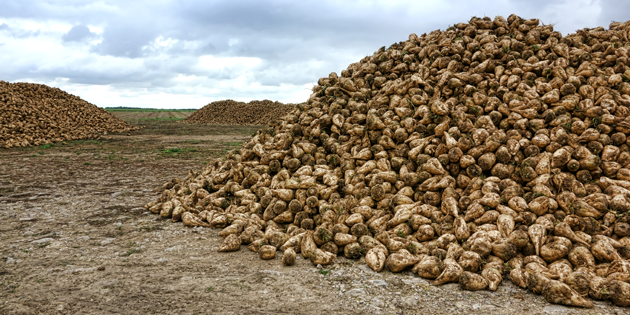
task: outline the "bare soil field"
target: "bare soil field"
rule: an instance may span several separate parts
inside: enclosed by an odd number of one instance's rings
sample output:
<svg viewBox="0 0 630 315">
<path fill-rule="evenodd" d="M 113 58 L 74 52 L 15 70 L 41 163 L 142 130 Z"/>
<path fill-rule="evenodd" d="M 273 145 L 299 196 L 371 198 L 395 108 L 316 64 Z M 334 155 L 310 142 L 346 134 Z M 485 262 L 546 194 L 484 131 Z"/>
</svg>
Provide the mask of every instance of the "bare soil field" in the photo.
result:
<svg viewBox="0 0 630 315">
<path fill-rule="evenodd" d="M 355 261 L 339 257 L 333 265 L 322 269 L 299 257 L 295 266 L 283 267 L 279 255 L 274 260 L 264 261 L 243 246 L 239 252 L 221 253 L 216 252 L 222 241 L 217 229 L 184 227 L 146 211 L 142 206 L 155 199 L 163 183 L 177 177 L 185 177 L 189 169 L 198 169 L 211 158 L 219 157 L 249 138 L 260 127 L 222 126 L 178 124 L 168 120 L 146 120 L 140 115 L 113 113 L 129 122 L 146 127 L 126 135 L 112 135 L 100 140 L 75 141 L 40 147 L 0 149 L 0 304 L 0 314 L 297 314 L 456 314 L 628 314 L 628 310 L 596 301 L 593 309 L 579 309 L 549 304 L 543 298 L 516 287 L 506 278 L 497 292 L 485 291 L 471 292 L 461 290 L 456 283 L 437 287 L 408 271 L 397 274 L 388 272 L 374 273 L 362 259 Z"/>
<path fill-rule="evenodd" d="M 121 110 L 108 110 L 117 117 L 124 120 L 131 121 L 161 120 L 181 120 L 186 118 L 191 115 L 195 111 L 191 110 L 174 110 L 170 111 L 152 110 L 139 111 Z"/>
</svg>

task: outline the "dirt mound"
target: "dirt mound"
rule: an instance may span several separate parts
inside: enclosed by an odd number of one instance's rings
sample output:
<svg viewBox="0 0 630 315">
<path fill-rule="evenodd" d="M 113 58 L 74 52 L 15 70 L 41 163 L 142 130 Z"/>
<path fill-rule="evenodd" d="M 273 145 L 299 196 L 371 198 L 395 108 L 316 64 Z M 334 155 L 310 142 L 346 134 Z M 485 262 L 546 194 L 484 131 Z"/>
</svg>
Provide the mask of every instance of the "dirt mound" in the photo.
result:
<svg viewBox="0 0 630 315">
<path fill-rule="evenodd" d="M 630 306 L 630 143 L 630 72 L 628 56 L 630 23 L 612 23 L 609 28 L 584 29 L 564 37 L 550 25 L 512 15 L 508 18 L 476 18 L 448 29 L 418 36 L 411 33 L 409 40 L 384 48 L 341 71 L 319 80 L 306 104 L 285 117 L 273 130 L 262 130 L 241 148 L 184 179 L 165 184 L 162 196 L 146 208 L 185 225 L 221 228 L 225 240 L 219 251 L 234 251 L 245 245 L 264 259 L 274 258 L 276 249 L 284 252 L 282 261 L 290 266 L 298 253 L 315 264 L 331 264 L 339 254 L 354 259 L 364 256 L 368 265 L 377 272 L 387 267 L 393 273 L 408 269 L 424 278 L 435 279 L 434 285 L 456 282 L 465 290 L 495 290 L 505 277 L 519 286 L 544 295 L 548 302 L 583 307 L 593 307 L 592 299 L 609 300 L 619 306 Z"/>
<path fill-rule="evenodd" d="M 248 103 L 233 101 L 235 100 L 223 100 L 211 103 L 198 110 L 181 122 L 183 123 L 204 124 L 219 124 L 242 125 L 266 125 L 277 121 L 283 116 L 295 109 L 295 105 L 285 104 L 268 100 L 258 101 L 252 101 Z"/>
<path fill-rule="evenodd" d="M 62 141 L 95 138 L 107 132 L 123 132 L 140 129 L 113 116 L 105 110 L 57 88 L 52 88 L 45 85 L 26 83 L 10 83 L 0 80 L 0 147 L 8 148 L 22 146 L 39 145 Z"/>
</svg>

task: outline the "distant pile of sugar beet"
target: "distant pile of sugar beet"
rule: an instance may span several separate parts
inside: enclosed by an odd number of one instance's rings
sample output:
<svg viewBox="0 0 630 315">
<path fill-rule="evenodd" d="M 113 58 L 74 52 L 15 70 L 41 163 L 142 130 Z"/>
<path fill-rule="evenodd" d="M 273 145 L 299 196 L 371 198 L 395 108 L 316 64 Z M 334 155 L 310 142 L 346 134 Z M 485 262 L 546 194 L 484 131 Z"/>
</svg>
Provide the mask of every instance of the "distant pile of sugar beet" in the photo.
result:
<svg viewBox="0 0 630 315">
<path fill-rule="evenodd" d="M 218 124 L 241 125 L 267 125 L 279 121 L 281 117 L 287 114 L 295 109 L 295 105 L 288 105 L 278 102 L 273 102 L 269 100 L 257 101 L 252 101 L 248 103 L 233 101 L 235 100 L 224 100 L 211 103 L 198 110 L 182 121 L 183 123 L 202 124 Z"/>
<path fill-rule="evenodd" d="M 26 83 L 10 83 L 0 80 L 0 147 L 8 148 L 47 144 L 62 141 L 95 138 L 108 132 L 123 132 L 140 129 L 117 118 L 103 109 L 96 106 L 78 97 L 65 92 L 57 88 L 52 88 L 45 85 Z"/>
</svg>

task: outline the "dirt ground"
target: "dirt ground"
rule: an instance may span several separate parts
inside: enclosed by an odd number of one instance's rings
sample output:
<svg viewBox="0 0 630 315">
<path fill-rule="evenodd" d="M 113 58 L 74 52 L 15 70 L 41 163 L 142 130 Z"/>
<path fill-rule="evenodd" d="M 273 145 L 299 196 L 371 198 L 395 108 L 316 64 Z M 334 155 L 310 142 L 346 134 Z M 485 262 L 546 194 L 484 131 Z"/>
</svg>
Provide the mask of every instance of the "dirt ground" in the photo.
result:
<svg viewBox="0 0 630 315">
<path fill-rule="evenodd" d="M 294 267 L 282 267 L 279 254 L 274 260 L 263 261 L 245 247 L 234 253 L 217 253 L 221 240 L 218 229 L 202 228 L 185 228 L 182 224 L 163 219 L 145 210 L 143 205 L 155 199 L 162 184 L 175 177 L 185 177 L 189 169 L 198 169 L 211 158 L 220 156 L 249 138 L 257 127 L 189 125 L 166 120 L 146 120 L 127 116 L 126 121 L 147 126 L 129 135 L 112 135 L 100 140 L 76 141 L 41 147 L 0 149 L 0 294 L 0 314 L 323 314 L 523 314 L 628 314 L 630 310 L 613 306 L 608 302 L 596 302 L 593 309 L 584 310 L 548 304 L 543 298 L 516 287 L 506 279 L 496 292 L 485 291 L 471 292 L 461 290 L 456 283 L 437 287 L 409 272 L 395 274 L 385 271 L 377 274 L 367 267 L 364 260 L 354 261 L 339 257 L 334 265 L 322 269 L 300 258 Z"/>
<path fill-rule="evenodd" d="M 181 110 L 163 111 L 159 110 L 151 111 L 153 110 L 140 111 L 120 110 L 110 109 L 110 112 L 119 118 L 129 121 L 138 120 L 149 120 L 153 119 L 162 120 L 180 120 L 185 118 L 192 114 L 195 111 L 189 110 Z"/>
</svg>

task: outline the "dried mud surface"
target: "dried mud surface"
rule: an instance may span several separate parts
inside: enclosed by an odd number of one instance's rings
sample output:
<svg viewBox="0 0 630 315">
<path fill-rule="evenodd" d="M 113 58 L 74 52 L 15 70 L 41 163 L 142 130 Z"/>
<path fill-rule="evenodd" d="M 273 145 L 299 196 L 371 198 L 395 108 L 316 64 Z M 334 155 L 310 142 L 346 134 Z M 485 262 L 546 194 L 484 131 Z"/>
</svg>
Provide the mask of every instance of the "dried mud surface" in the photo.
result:
<svg viewBox="0 0 630 315">
<path fill-rule="evenodd" d="M 298 257 L 296 266 L 282 267 L 280 254 L 273 260 L 265 261 L 244 247 L 239 252 L 221 253 L 216 252 L 222 240 L 217 229 L 184 227 L 146 211 L 142 206 L 155 199 L 161 185 L 172 178 L 185 176 L 189 169 L 199 169 L 203 162 L 246 140 L 252 132 L 251 127 L 212 134 L 212 126 L 176 125 L 182 129 L 164 133 L 173 122 L 155 122 L 151 127 L 125 135 L 115 135 L 106 140 L 70 142 L 49 147 L 0 149 L 0 293 L 0 314 L 147 314 L 366 314 L 456 314 L 627 314 L 627 310 L 597 300 L 593 309 L 584 310 L 549 304 L 542 297 L 520 289 L 505 280 L 498 291 L 463 292 L 456 283 L 437 287 L 409 272 L 394 274 L 388 272 L 374 273 L 363 260 L 355 261 L 339 257 L 334 265 L 323 270 Z"/>
</svg>

